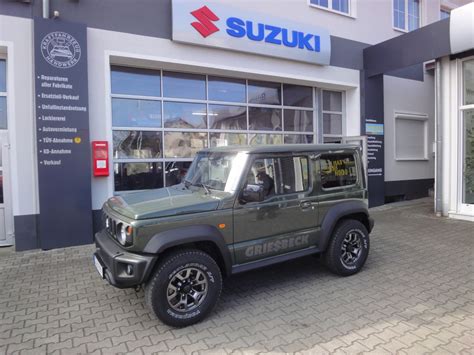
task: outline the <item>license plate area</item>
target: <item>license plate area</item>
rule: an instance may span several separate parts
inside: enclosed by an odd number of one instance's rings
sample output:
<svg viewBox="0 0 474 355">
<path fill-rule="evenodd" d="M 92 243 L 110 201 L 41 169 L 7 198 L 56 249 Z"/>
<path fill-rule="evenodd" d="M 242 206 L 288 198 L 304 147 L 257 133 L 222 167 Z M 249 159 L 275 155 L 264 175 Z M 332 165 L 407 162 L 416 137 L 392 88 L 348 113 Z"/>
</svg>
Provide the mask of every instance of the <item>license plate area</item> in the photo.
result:
<svg viewBox="0 0 474 355">
<path fill-rule="evenodd" d="M 102 279 L 104 278 L 104 268 L 98 258 L 97 258 L 95 254 L 93 257 L 93 262 L 98 272 Z"/>
</svg>

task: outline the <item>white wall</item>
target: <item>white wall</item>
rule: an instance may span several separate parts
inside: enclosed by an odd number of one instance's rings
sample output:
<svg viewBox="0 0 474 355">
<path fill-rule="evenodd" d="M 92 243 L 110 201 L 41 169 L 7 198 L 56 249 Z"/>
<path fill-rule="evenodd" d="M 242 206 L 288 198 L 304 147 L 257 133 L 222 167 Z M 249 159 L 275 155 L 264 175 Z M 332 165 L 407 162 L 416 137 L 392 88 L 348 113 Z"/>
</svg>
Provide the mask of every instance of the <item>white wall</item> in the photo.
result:
<svg viewBox="0 0 474 355">
<path fill-rule="evenodd" d="M 422 179 L 427 179 L 434 178 L 434 158 L 433 153 L 434 131 L 434 110 L 435 106 L 434 95 L 434 75 L 425 73 L 424 82 L 393 77 L 388 76 L 384 76 L 384 91 L 385 139 L 385 181 L 392 181 Z M 402 161 L 395 160 L 395 112 L 422 114 L 428 115 L 428 138 L 427 142 L 428 154 L 428 160 Z"/>
<path fill-rule="evenodd" d="M 36 137 L 35 130 L 36 124 L 33 110 L 34 106 L 34 76 L 32 39 L 33 31 L 31 20 L 20 18 L 0 15 L 0 52 L 6 54 L 7 60 L 7 107 L 9 139 L 11 147 L 10 151 L 13 211 L 13 215 L 28 215 L 38 213 L 39 209 L 38 202 L 36 144 Z"/>
<path fill-rule="evenodd" d="M 393 28 L 392 0 L 351 0 L 355 8 L 355 17 L 339 14 L 315 7 L 309 6 L 309 0 L 261 0 L 257 1 L 251 0 L 219 0 L 218 3 L 226 3 L 230 6 L 248 9 L 266 14 L 269 16 L 290 19 L 303 23 L 314 24 L 328 29 L 331 35 L 371 44 L 375 44 L 402 34 L 402 32 Z M 439 20 L 441 2 L 448 4 L 448 0 L 422 0 L 422 25 L 426 25 Z M 456 7 L 470 2 L 470 0 L 449 0 L 450 7 Z"/>
<path fill-rule="evenodd" d="M 112 144 L 110 89 L 109 74 L 110 63 L 145 67 L 159 69 L 176 70 L 236 77 L 278 81 L 313 86 L 330 89 L 347 90 L 346 101 L 348 123 L 346 129 L 347 135 L 360 135 L 360 114 L 359 71 L 341 68 L 319 66 L 248 54 L 174 43 L 168 40 L 88 28 L 88 48 L 90 123 L 90 140 L 106 140 Z M 92 189 L 93 209 L 99 209 L 105 200 L 113 194 L 113 166 L 111 166 L 109 178 L 93 178 Z M 109 153 L 112 157 L 112 146 Z"/>
</svg>

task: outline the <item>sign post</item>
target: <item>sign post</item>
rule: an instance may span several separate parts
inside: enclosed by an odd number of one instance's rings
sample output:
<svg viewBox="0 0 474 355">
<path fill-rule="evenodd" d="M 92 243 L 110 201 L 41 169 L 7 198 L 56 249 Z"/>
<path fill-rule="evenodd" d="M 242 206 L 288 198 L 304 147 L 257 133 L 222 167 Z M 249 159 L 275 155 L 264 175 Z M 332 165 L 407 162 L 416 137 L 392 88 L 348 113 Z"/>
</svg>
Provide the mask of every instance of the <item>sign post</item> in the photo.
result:
<svg viewBox="0 0 474 355">
<path fill-rule="evenodd" d="M 87 34 L 85 26 L 61 21 L 36 18 L 34 24 L 36 127 L 40 210 L 38 230 L 39 244 L 42 249 L 49 249 L 90 243 L 93 241 L 92 234 L 90 151 L 89 138 L 88 97 L 87 66 Z"/>
</svg>

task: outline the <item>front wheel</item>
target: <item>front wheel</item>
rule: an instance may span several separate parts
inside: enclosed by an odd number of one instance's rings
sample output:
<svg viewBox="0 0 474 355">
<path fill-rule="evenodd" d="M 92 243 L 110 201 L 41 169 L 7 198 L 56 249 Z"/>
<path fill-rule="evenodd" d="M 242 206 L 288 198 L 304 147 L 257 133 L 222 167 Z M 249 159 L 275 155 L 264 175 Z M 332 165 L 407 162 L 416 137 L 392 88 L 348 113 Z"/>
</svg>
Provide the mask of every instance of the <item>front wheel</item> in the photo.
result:
<svg viewBox="0 0 474 355">
<path fill-rule="evenodd" d="M 348 276 L 359 272 L 365 263 L 369 252 L 369 236 L 366 228 L 360 221 L 348 219 L 338 223 L 334 231 L 325 254 L 325 262 L 328 268 L 333 272 L 342 276 Z"/>
<path fill-rule="evenodd" d="M 184 327 L 198 322 L 205 318 L 215 305 L 220 295 L 222 287 L 222 278 L 220 270 L 214 259 L 207 254 L 199 250 L 183 250 L 171 253 L 162 261 L 157 271 L 145 287 L 145 300 L 148 306 L 163 323 L 175 327 Z"/>
</svg>

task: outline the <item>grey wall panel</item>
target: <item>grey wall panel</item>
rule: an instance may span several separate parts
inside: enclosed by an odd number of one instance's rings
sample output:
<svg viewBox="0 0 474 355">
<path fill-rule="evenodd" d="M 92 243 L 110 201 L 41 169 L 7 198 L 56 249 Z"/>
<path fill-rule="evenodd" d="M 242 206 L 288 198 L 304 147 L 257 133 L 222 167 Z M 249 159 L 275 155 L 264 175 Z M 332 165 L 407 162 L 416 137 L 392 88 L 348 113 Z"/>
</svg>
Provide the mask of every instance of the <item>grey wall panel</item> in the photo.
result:
<svg viewBox="0 0 474 355">
<path fill-rule="evenodd" d="M 359 70 L 363 70 L 363 50 L 371 45 L 364 43 L 346 39 L 334 36 L 331 36 L 331 56 L 330 65 L 335 66 Z"/>
<path fill-rule="evenodd" d="M 94 236 L 102 227 L 102 210 L 94 210 L 96 209 L 92 210 L 93 229 Z"/>
<path fill-rule="evenodd" d="M 39 242 L 37 232 L 37 225 L 38 215 L 24 215 L 20 216 L 14 216 L 15 240 L 15 247 L 16 251 L 21 251 L 35 249 L 39 249 Z"/>
<path fill-rule="evenodd" d="M 155 37 L 162 38 L 171 38 L 171 0 L 141 0 L 137 1 L 123 0 L 50 0 L 50 14 L 54 11 L 59 11 L 60 15 L 60 20 L 74 22 L 83 23 L 90 27 L 108 30 Z M 42 2 L 38 0 L 32 0 L 32 4 L 24 4 L 19 1 L 7 0 L 0 0 L 0 13 L 6 15 L 32 18 L 42 16 Z"/>
<path fill-rule="evenodd" d="M 389 197 L 402 196 L 407 200 L 415 199 L 429 196 L 429 191 L 434 185 L 434 179 L 418 179 L 416 180 L 412 180 L 390 181 L 385 182 L 385 194 L 388 200 L 391 198 Z"/>
<path fill-rule="evenodd" d="M 424 67 L 423 63 L 419 63 L 408 67 L 399 69 L 386 73 L 385 75 L 397 77 L 407 79 L 421 81 L 425 80 L 424 79 Z"/>
<path fill-rule="evenodd" d="M 376 75 L 407 67 L 450 54 L 449 19 L 444 19 L 406 34 L 383 42 L 365 49 L 364 52 L 364 67 L 367 71 L 368 76 Z"/>
</svg>

